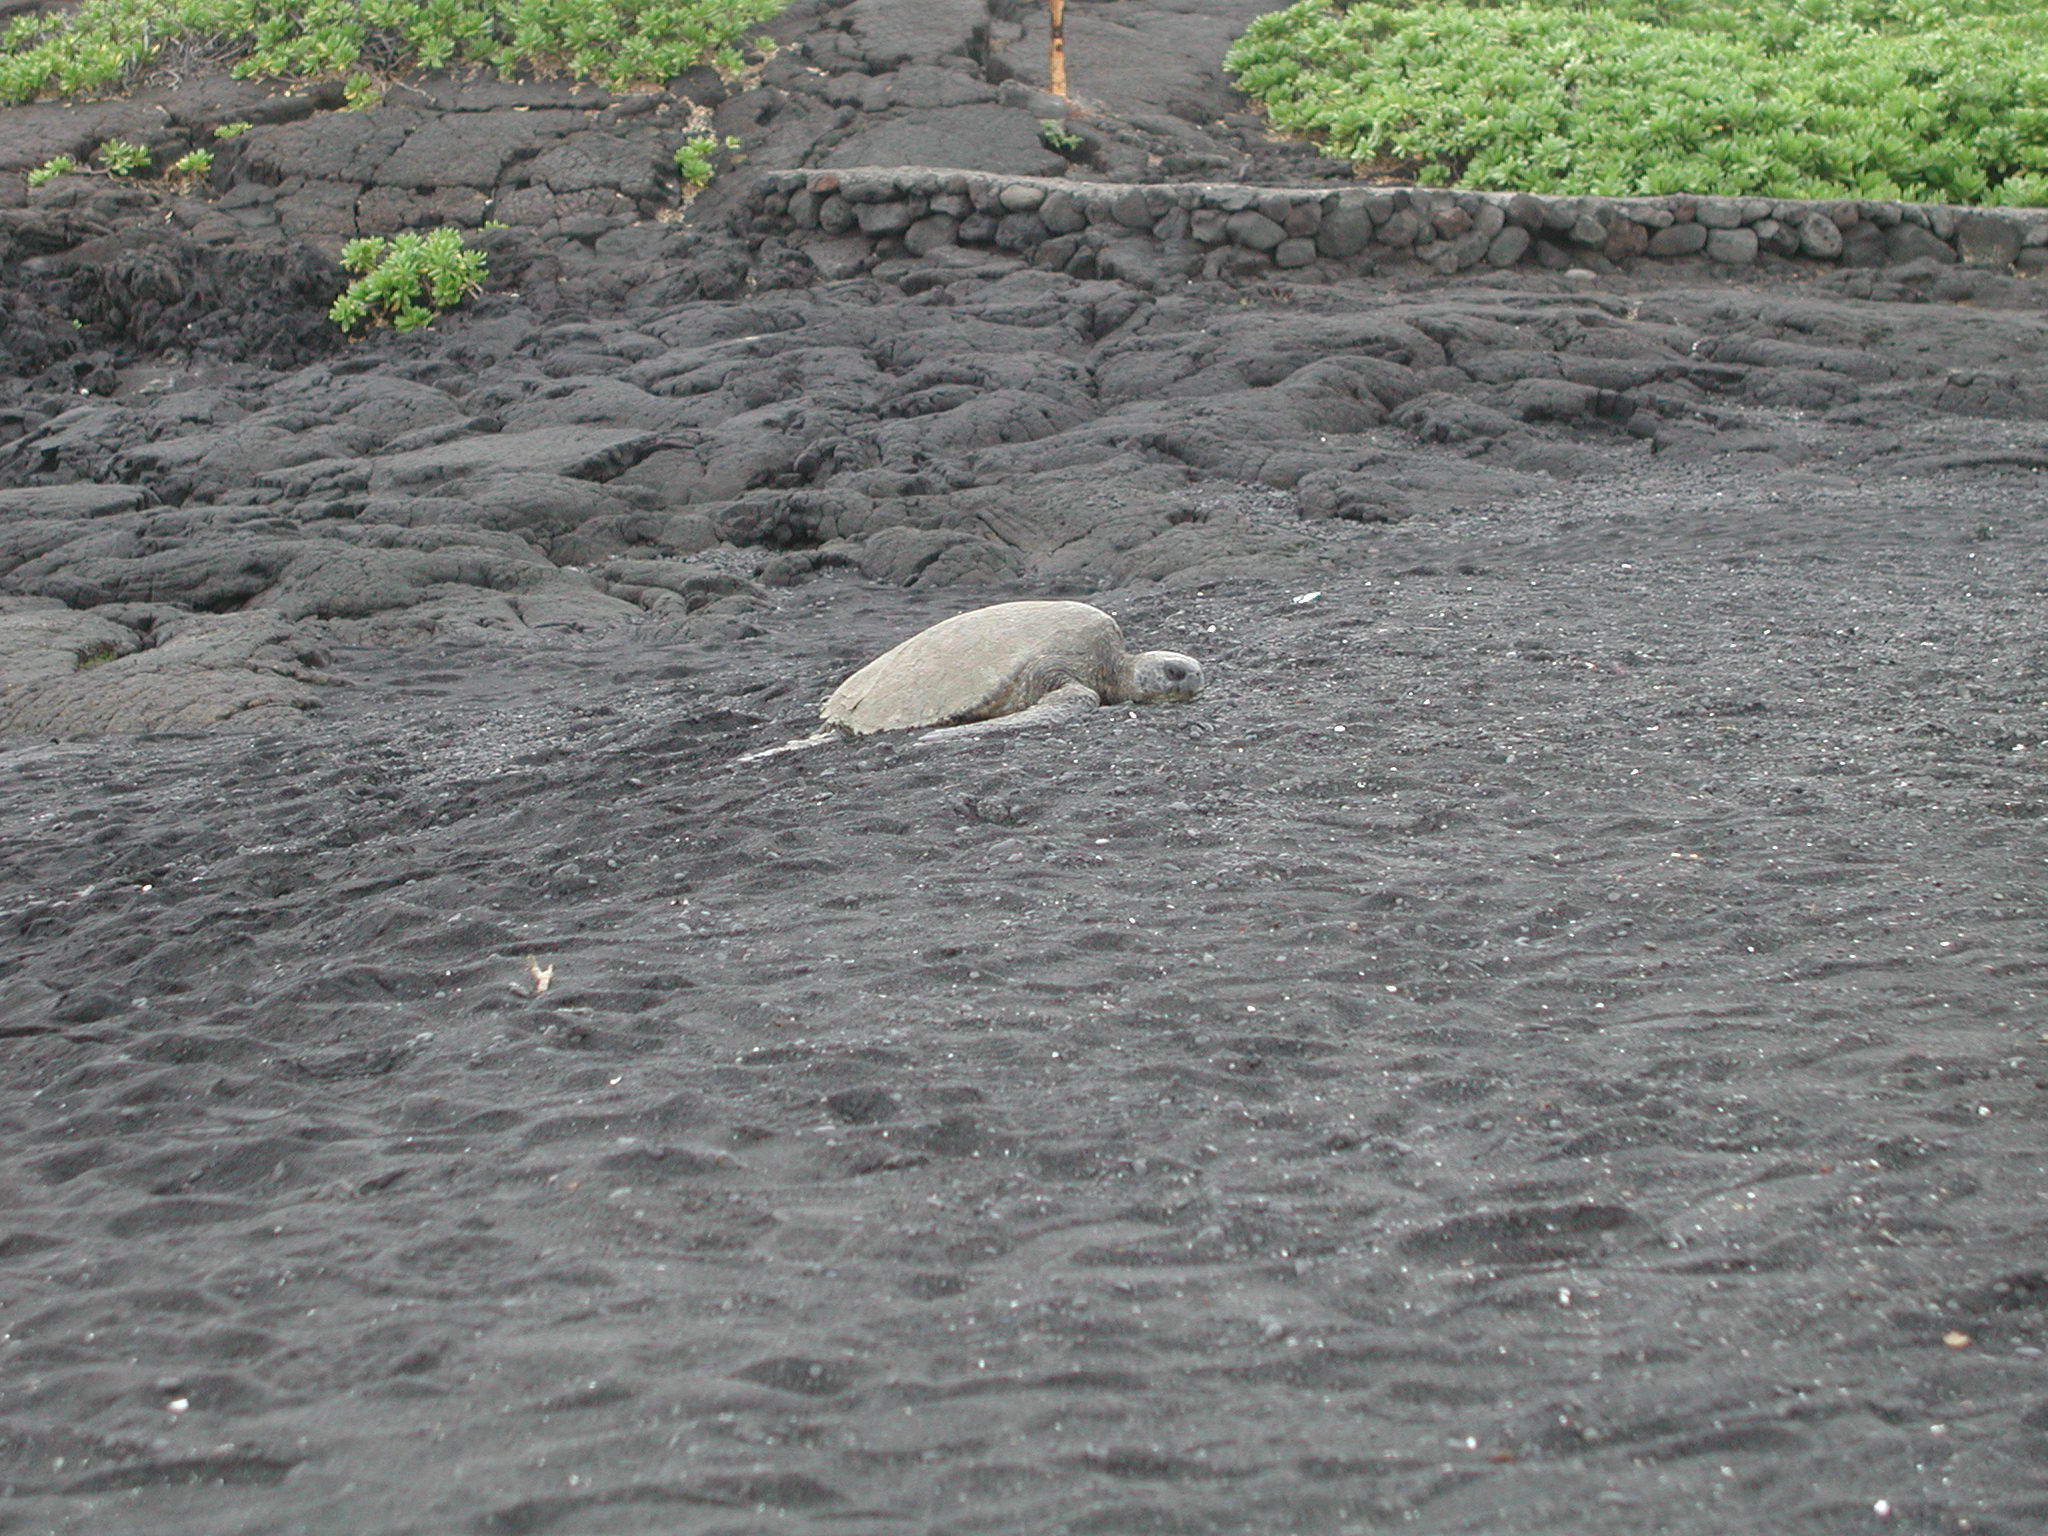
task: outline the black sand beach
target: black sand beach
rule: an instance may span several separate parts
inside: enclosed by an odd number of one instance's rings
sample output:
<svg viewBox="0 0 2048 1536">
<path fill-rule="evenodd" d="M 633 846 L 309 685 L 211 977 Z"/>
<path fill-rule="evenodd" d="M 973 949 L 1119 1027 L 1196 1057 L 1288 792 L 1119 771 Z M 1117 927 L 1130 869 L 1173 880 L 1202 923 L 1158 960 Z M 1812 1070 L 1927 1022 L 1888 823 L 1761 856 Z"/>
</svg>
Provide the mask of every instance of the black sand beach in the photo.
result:
<svg viewBox="0 0 2048 1536">
<path fill-rule="evenodd" d="M 0 1532 L 376 1533 L 2027 1533 L 2048 1526 L 2043 760 L 2048 757 L 2048 306 L 2037 278 L 1925 261 L 1853 270 L 1787 261 L 1142 286 L 990 257 L 826 277 L 790 246 L 735 230 L 745 166 L 674 223 L 560 185 L 542 222 L 495 233 L 494 291 L 426 333 L 340 345 L 323 334 L 333 242 L 290 170 L 198 196 L 20 190 L 10 210 L 0 507 Z M 1202 698 L 949 747 L 888 735 L 755 762 L 858 664 L 947 613 L 1028 595 L 1083 597 L 1209 669 Z M 716 106 L 757 167 L 826 164 L 838 139 L 940 113 L 1035 112 L 1032 35 L 975 5 L 792 11 L 767 81 Z M 1184 112 L 1214 180 L 1324 175 L 1237 125 L 1215 59 L 1247 8 L 1070 6 L 1078 92 L 1091 25 L 1149 28 L 1104 77 L 1091 125 Z M 0 146 L 45 143 L 58 108 L 0 112 Z M 284 166 L 289 122 L 246 150 Z"/>
</svg>

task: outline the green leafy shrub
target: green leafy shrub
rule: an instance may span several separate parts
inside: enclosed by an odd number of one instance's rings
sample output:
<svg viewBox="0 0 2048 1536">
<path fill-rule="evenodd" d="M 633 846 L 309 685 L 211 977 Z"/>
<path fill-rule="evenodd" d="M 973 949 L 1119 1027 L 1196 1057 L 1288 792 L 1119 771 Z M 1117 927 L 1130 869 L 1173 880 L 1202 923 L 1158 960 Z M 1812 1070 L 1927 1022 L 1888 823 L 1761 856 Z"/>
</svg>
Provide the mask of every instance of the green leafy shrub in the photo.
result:
<svg viewBox="0 0 2048 1536">
<path fill-rule="evenodd" d="M 427 234 L 405 233 L 392 238 L 367 237 L 348 242 L 340 253 L 344 268 L 360 275 L 331 306 L 329 318 L 346 333 L 365 323 L 392 325 L 398 331 L 409 331 L 431 323 L 435 315 L 480 290 L 488 275 L 485 254 L 463 247 L 461 231 L 445 225 Z"/>
<path fill-rule="evenodd" d="M 1058 121 L 1051 119 L 1040 120 L 1040 140 L 1046 147 L 1061 155 L 1070 155 L 1080 150 L 1086 141 L 1079 135 L 1067 129 Z"/>
<path fill-rule="evenodd" d="M 715 156 L 721 150 L 730 151 L 740 148 L 740 139 L 731 136 L 721 140 L 711 135 L 696 135 L 684 141 L 675 151 L 674 160 L 679 175 L 685 186 L 699 190 L 711 181 L 716 173 Z"/>
<path fill-rule="evenodd" d="M 370 60 L 382 73 L 486 64 L 507 75 L 527 72 L 595 79 L 615 86 L 663 80 L 704 63 L 735 74 L 745 65 L 740 49 L 749 32 L 780 12 L 788 0 L 292 0 L 83 0 L 71 11 L 22 15 L 0 32 L 0 104 L 107 90 L 142 71 L 165 43 L 194 39 L 226 50 L 238 77 L 346 77 Z"/>
<path fill-rule="evenodd" d="M 96 156 L 107 171 L 117 176 L 131 176 L 148 169 L 151 163 L 150 152 L 145 147 L 120 139 L 112 139 L 101 144 Z"/>
<path fill-rule="evenodd" d="M 238 138 L 250 130 L 253 124 L 246 121 L 217 124 L 212 131 L 214 138 L 219 141 L 229 141 Z"/>
<path fill-rule="evenodd" d="M 102 144 L 96 153 L 105 172 L 111 175 L 131 177 L 149 169 L 151 162 L 150 152 L 142 146 L 116 139 Z M 168 166 L 163 174 L 168 179 L 187 183 L 201 180 L 211 173 L 214 157 L 210 150 L 196 149 L 182 156 Z M 26 181 L 31 188 L 43 186 L 60 175 L 85 170 L 71 155 L 59 155 L 27 173 Z"/>
<path fill-rule="evenodd" d="M 78 162 L 70 155 L 61 154 L 51 158 L 41 166 L 29 171 L 26 177 L 27 183 L 31 188 L 43 186 L 60 175 L 78 170 Z"/>
<path fill-rule="evenodd" d="M 1668 0 L 1617 0 L 1590 7 L 1577 0 L 1433 0 L 1425 6 L 1362 0 L 1338 11 L 1326 0 L 1306 1 L 1257 20 L 1225 57 L 1242 90 L 1263 102 L 1275 127 L 1318 139 L 1329 153 L 1440 185 L 1610 196 L 1673 193 L 1928 200 L 1969 204 L 2048 204 L 2048 13 L 2033 0 L 1753 0 L 1741 6 L 1687 5 Z"/>
<path fill-rule="evenodd" d="M 344 85 L 344 109 L 351 111 L 369 110 L 381 104 L 385 93 L 370 74 L 364 72 L 350 74 Z"/>
</svg>

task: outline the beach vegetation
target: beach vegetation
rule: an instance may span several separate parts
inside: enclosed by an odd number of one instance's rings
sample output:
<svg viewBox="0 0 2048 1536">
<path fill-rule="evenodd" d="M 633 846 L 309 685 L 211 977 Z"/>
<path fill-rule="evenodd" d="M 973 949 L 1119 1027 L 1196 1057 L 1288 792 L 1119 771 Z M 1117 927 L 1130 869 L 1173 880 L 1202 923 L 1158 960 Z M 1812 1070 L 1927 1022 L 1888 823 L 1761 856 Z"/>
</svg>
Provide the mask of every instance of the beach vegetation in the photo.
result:
<svg viewBox="0 0 2048 1536">
<path fill-rule="evenodd" d="M 2048 205 L 2048 12 L 2034 0 L 1749 0 L 1737 6 L 1688 5 L 1678 0 L 1496 0 L 1432 0 L 1426 3 L 1305 1 L 1256 20 L 1226 56 L 1226 67 L 1279 131 L 1309 138 L 1367 171 L 1442 186 L 1604 196 L 1682 193 L 2022 205 Z"/>
<path fill-rule="evenodd" d="M 191 184 L 204 180 L 212 171 L 214 160 L 213 152 L 202 148 L 190 151 L 172 162 L 165 170 L 166 179 Z"/>
<path fill-rule="evenodd" d="M 722 139 L 710 134 L 696 134 L 684 140 L 674 153 L 674 162 L 679 176 L 685 186 L 693 190 L 700 190 L 712 180 L 717 171 L 716 158 L 719 153 L 737 150 L 742 142 L 738 138 L 729 136 Z"/>
<path fill-rule="evenodd" d="M 744 69 L 752 32 L 780 12 L 788 0 L 293 0 L 81 0 L 75 7 L 17 16 L 0 33 L 0 104 L 116 91 L 183 46 L 228 61 L 236 77 L 290 80 L 363 76 L 387 79 L 406 70 L 485 65 L 504 75 L 566 76 L 621 87 L 660 82 L 707 63 L 730 75 Z"/>
<path fill-rule="evenodd" d="M 449 225 L 424 234 L 409 231 L 393 237 L 364 237 L 346 243 L 340 255 L 343 267 L 359 275 L 330 307 L 329 318 L 346 333 L 365 325 L 389 325 L 402 333 L 430 324 L 435 317 L 481 289 L 489 274 L 485 253 L 465 247 L 461 231 Z"/>
<path fill-rule="evenodd" d="M 133 176 L 148 169 L 151 163 L 151 153 L 146 147 L 117 138 L 104 141 L 97 150 L 96 157 L 104 169 L 115 176 Z"/>
<path fill-rule="evenodd" d="M 36 188 L 45 185 L 59 176 L 79 170 L 79 165 L 75 158 L 67 154 L 60 154 L 27 172 L 26 180 L 29 187 Z"/>
<path fill-rule="evenodd" d="M 1049 149 L 1064 156 L 1070 156 L 1083 149 L 1085 141 L 1082 136 L 1068 129 L 1056 119 L 1040 119 L 1040 140 Z"/>
<path fill-rule="evenodd" d="M 365 111 L 381 105 L 386 91 L 369 72 L 357 71 L 350 74 L 344 82 L 344 111 Z"/>
</svg>

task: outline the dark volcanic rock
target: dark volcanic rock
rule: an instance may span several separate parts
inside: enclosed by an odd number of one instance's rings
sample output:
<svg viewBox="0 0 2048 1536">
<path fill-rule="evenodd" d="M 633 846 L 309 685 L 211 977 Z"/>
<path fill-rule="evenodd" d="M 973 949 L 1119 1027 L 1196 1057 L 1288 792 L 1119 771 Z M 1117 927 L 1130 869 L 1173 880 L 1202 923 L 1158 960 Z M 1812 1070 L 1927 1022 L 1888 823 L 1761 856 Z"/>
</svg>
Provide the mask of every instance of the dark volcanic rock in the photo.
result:
<svg viewBox="0 0 2048 1536">
<path fill-rule="evenodd" d="M 341 341 L 326 312 L 344 277 L 336 263 L 303 246 L 278 243 L 263 247 L 206 247 L 151 231 L 109 236 L 72 249 L 52 270 L 70 269 L 70 312 L 80 321 L 84 339 L 122 354 L 180 351 L 282 370 L 334 352 Z"/>
<path fill-rule="evenodd" d="M 52 736 L 196 729 L 229 725 L 239 729 L 276 729 L 316 703 L 321 692 L 337 682 L 315 670 L 323 658 L 308 649 L 287 619 L 273 615 L 193 616 L 172 605 L 121 605 L 112 617 L 75 611 L 56 604 L 18 606 L 0 598 L 0 705 L 10 730 Z"/>
<path fill-rule="evenodd" d="M 509 168 L 559 144 L 567 135 L 589 125 L 583 112 L 544 110 L 467 113 L 428 118 L 396 144 L 376 167 L 375 180 L 382 185 L 418 190 L 457 186 L 489 191 L 497 187 Z M 281 162 L 285 149 L 274 142 L 265 146 L 265 154 Z M 277 174 L 288 173 L 280 162 Z"/>
<path fill-rule="evenodd" d="M 1039 120 L 1023 110 L 994 105 L 972 105 L 955 108 L 915 111 L 864 130 L 832 147 L 821 162 L 827 166 L 930 165 L 1034 175 L 1059 174 L 1066 162 L 1041 142 Z"/>
</svg>

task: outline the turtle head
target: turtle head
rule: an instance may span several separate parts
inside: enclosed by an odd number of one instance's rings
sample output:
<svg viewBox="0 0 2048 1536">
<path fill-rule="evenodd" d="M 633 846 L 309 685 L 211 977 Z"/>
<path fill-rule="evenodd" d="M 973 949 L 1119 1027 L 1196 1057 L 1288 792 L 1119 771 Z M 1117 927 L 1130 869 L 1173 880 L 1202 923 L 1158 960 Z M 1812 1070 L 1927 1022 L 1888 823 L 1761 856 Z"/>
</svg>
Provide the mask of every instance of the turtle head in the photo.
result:
<svg viewBox="0 0 2048 1536">
<path fill-rule="evenodd" d="M 1168 651 L 1150 651 L 1131 657 L 1128 702 L 1164 702 L 1190 699 L 1200 693 L 1204 685 L 1203 669 L 1198 661 L 1186 655 Z"/>
</svg>

